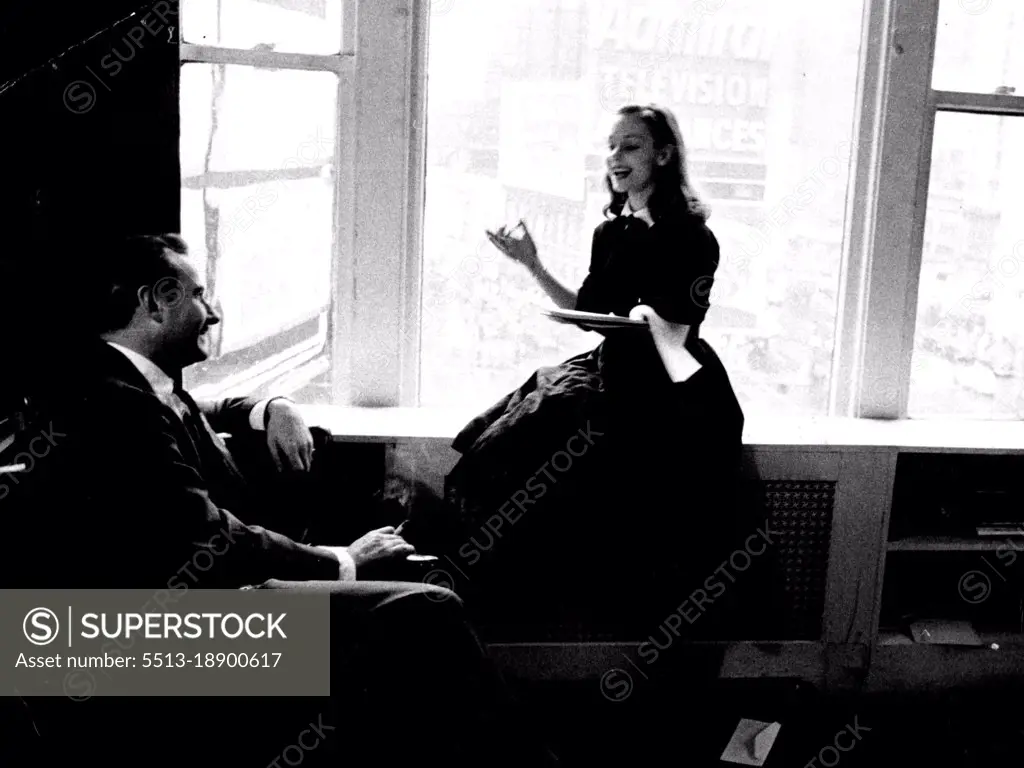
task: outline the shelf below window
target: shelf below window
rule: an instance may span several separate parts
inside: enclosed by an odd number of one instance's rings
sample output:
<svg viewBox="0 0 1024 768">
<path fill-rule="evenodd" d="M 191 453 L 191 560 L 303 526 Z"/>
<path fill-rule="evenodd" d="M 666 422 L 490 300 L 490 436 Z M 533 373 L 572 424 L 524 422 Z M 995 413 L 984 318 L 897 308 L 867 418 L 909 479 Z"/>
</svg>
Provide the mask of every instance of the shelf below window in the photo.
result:
<svg viewBox="0 0 1024 768">
<path fill-rule="evenodd" d="M 914 536 L 888 541 L 887 546 L 887 551 L 942 551 L 946 552 L 969 551 L 1003 551 L 1007 549 L 1024 550 L 1024 537 L 1017 536 L 969 537 L 941 536 Z"/>
<path fill-rule="evenodd" d="M 1008 631 L 976 630 L 983 645 L 978 646 L 968 645 L 950 645 L 934 643 L 917 643 L 906 632 L 891 628 L 879 630 L 876 646 L 881 647 L 906 646 L 915 646 L 923 648 L 961 649 L 967 651 L 978 651 L 993 650 L 993 644 L 997 646 L 999 650 L 1010 649 L 1017 651 L 1024 651 L 1024 633 Z"/>
<path fill-rule="evenodd" d="M 1016 690 L 1024 680 L 1024 634 L 1009 632 L 978 632 L 984 644 L 980 646 L 930 644 L 916 643 L 905 633 L 893 630 L 884 630 L 879 633 L 863 689 L 865 693 L 898 691 L 919 692 L 925 690 L 947 692 L 953 689 L 977 688 L 988 690 L 1008 686 Z"/>
</svg>

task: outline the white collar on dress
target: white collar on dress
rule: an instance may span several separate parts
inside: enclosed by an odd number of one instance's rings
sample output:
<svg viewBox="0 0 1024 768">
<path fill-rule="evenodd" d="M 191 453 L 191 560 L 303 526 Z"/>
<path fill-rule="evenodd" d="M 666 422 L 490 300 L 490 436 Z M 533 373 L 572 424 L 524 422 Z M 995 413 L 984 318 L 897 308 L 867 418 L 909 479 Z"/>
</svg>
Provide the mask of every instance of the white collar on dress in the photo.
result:
<svg viewBox="0 0 1024 768">
<path fill-rule="evenodd" d="M 655 225 L 647 206 L 637 211 L 633 211 L 627 198 L 623 206 L 620 216 L 633 216 L 645 222 L 649 227 Z"/>
</svg>

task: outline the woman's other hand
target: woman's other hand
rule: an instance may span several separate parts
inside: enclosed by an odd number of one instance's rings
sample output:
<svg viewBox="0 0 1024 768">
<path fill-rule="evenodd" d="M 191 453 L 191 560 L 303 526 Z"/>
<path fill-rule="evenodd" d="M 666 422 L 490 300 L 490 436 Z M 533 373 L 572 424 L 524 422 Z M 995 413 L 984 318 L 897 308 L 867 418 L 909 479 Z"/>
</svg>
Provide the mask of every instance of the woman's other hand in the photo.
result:
<svg viewBox="0 0 1024 768">
<path fill-rule="evenodd" d="M 658 317 L 652 307 L 648 305 L 639 304 L 632 308 L 629 314 L 629 318 L 635 320 L 642 320 L 650 324 L 652 317 Z"/>
<path fill-rule="evenodd" d="M 689 335 L 690 326 L 670 322 L 662 318 L 651 306 L 640 304 L 630 309 L 629 318 L 637 320 L 643 320 L 648 324 L 650 331 L 657 341 L 672 344 L 680 347 L 684 345 Z"/>
<path fill-rule="evenodd" d="M 682 382 L 687 380 L 703 367 L 686 348 L 691 326 L 668 322 L 660 316 L 648 305 L 637 305 L 630 312 L 630 318 L 646 320 L 656 348 L 670 378 L 674 382 Z"/>
<path fill-rule="evenodd" d="M 529 231 L 524 222 L 520 221 L 517 225 L 510 230 L 503 226 L 495 232 L 485 230 L 490 242 L 507 256 L 525 267 L 532 273 L 537 271 L 540 266 L 536 246 Z M 522 235 L 518 236 L 513 234 L 521 230 Z"/>
</svg>

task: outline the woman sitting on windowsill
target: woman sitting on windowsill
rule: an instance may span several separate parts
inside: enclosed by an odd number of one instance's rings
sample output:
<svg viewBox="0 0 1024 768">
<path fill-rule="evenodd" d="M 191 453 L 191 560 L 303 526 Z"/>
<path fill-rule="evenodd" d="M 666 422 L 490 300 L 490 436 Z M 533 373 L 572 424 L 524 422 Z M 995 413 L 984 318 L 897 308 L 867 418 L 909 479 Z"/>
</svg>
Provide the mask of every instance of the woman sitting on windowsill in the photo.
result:
<svg viewBox="0 0 1024 768">
<path fill-rule="evenodd" d="M 661 603 L 650 587 L 660 583 L 666 601 L 680 602 L 701 582 L 682 575 L 720 564 L 724 528 L 731 524 L 729 498 L 740 456 L 743 414 L 721 360 L 699 334 L 719 257 L 718 241 L 705 223 L 708 215 L 689 184 L 682 138 L 671 112 L 653 106 L 621 108 L 610 136 L 606 183 L 611 194 L 604 221 L 594 231 L 590 270 L 577 294 L 564 287 L 544 269 L 525 224 L 520 238 L 503 228 L 487 234 L 496 247 L 526 268 L 557 307 L 645 319 L 649 325 L 599 330 L 606 337 L 594 350 L 542 369 L 464 428 L 452 445 L 463 455 L 447 479 L 447 499 L 459 516 L 464 536 L 446 546 L 455 588 L 473 606 L 515 622 L 571 616 L 629 622 L 631 614 L 656 615 Z M 415 525 L 406 537 L 415 544 Z"/>
</svg>

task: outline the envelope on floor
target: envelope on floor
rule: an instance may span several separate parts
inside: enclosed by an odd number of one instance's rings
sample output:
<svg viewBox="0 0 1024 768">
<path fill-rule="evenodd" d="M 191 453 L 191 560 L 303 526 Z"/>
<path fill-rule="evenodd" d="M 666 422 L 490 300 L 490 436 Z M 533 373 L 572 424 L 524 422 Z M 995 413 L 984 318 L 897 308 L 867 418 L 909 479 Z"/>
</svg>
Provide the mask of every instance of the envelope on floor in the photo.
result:
<svg viewBox="0 0 1024 768">
<path fill-rule="evenodd" d="M 744 765 L 763 766 L 781 728 L 781 724 L 776 722 L 768 723 L 753 720 L 741 719 L 730 741 L 721 756 L 722 761 Z"/>
</svg>

